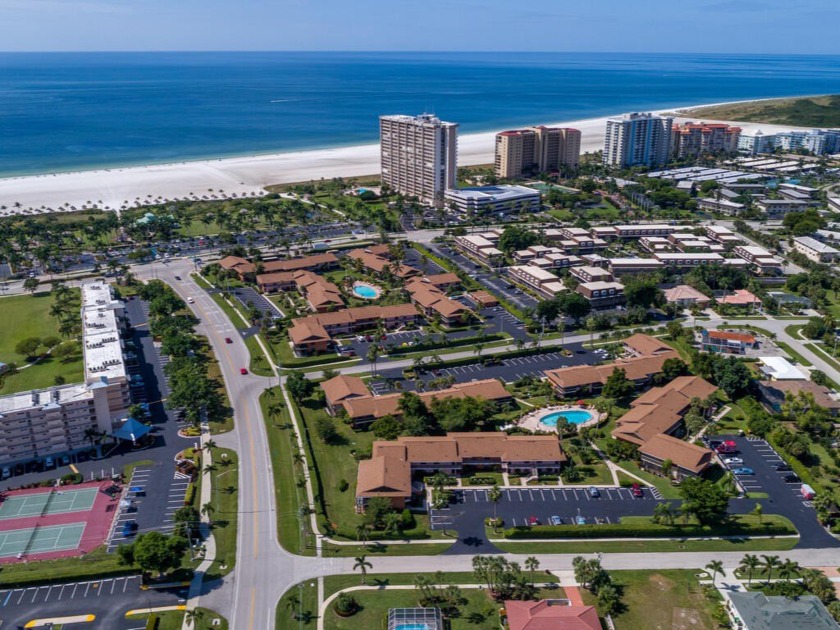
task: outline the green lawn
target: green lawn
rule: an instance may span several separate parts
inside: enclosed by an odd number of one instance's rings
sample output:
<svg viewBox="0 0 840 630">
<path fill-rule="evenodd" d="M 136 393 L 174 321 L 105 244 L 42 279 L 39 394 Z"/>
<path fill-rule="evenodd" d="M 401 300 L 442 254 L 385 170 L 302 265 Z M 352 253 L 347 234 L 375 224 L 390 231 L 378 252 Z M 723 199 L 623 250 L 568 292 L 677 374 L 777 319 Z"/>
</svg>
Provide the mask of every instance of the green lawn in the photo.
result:
<svg viewBox="0 0 840 630">
<path fill-rule="evenodd" d="M 357 557 L 364 554 L 371 559 L 381 555 L 396 556 L 420 556 L 437 555 L 447 550 L 456 539 L 451 537 L 451 542 L 447 543 L 419 543 L 406 544 L 370 543 L 366 546 L 362 545 L 336 545 L 324 542 L 322 548 L 324 557 Z M 449 530 L 450 535 L 455 530 Z"/>
<path fill-rule="evenodd" d="M 282 547 L 288 551 L 303 555 L 314 555 L 314 538 L 309 530 L 307 518 L 303 522 L 305 530 L 301 528 L 300 507 L 306 504 L 305 490 L 295 482 L 302 477 L 302 466 L 294 461 L 294 454 L 297 450 L 294 433 L 287 410 L 276 407 L 281 399 L 279 395 L 279 389 L 275 387 L 263 393 L 260 402 L 268 436 L 269 450 L 271 454 L 277 512 L 278 538 Z"/>
<path fill-rule="evenodd" d="M 211 347 L 205 341 L 203 350 L 208 358 L 208 376 L 219 384 L 220 392 L 222 393 L 224 406 L 230 411 L 221 418 L 209 421 L 210 432 L 215 435 L 233 430 L 234 424 L 233 411 L 230 404 L 217 358 Z"/>
<path fill-rule="evenodd" d="M 4 326 L 0 327 L 0 363 L 16 363 L 20 370 L 18 374 L 8 375 L 3 379 L 0 395 L 10 394 L 16 392 L 49 387 L 55 385 L 57 376 L 63 378 L 66 384 L 83 381 L 83 364 L 80 344 L 77 353 L 64 360 L 59 360 L 47 357 L 31 366 L 22 369 L 26 364 L 26 357 L 15 352 L 15 347 L 19 341 L 31 337 L 59 337 L 57 319 L 48 314 L 55 298 L 49 293 L 37 293 L 33 295 L 18 295 L 0 298 L 0 310 L 4 318 Z M 71 299 L 78 302 L 78 290 L 73 290 Z"/>
<path fill-rule="evenodd" d="M 316 398 L 311 397 L 298 406 L 304 422 L 311 465 L 316 464 L 312 476 L 316 494 L 323 494 L 323 515 L 318 519 L 335 531 L 337 536 L 349 540 L 356 540 L 355 528 L 363 522 L 363 517 L 355 512 L 355 488 L 358 464 L 353 454 L 358 451 L 369 452 L 375 436 L 370 431 L 355 431 L 341 421 L 330 417 Z M 318 436 L 316 426 L 319 418 L 329 418 L 333 423 L 340 437 L 335 444 L 326 444 Z M 416 514 L 417 528 L 404 534 L 412 538 L 442 538 L 442 532 L 428 530 L 428 516 Z M 342 480 L 349 485 L 344 492 L 339 490 Z"/>
<path fill-rule="evenodd" d="M 563 553 L 593 553 L 598 552 L 633 553 L 700 551 L 732 551 L 739 552 L 791 550 L 797 543 L 799 538 L 740 539 L 730 540 L 726 539 L 704 540 L 659 540 L 651 539 L 627 541 L 610 541 L 586 540 L 557 543 L 523 542 L 498 542 L 493 544 L 503 552 L 516 554 Z"/>
<path fill-rule="evenodd" d="M 193 630 L 228 630 L 228 621 L 216 612 L 206 608 L 198 607 L 196 610 L 198 616 L 190 627 Z M 152 614 L 158 619 L 158 624 L 154 627 L 158 630 L 180 630 L 183 625 L 185 614 L 183 611 L 167 611 Z M 144 621 L 148 622 L 150 615 L 146 614 L 128 616 L 127 619 L 140 622 Z"/>
<path fill-rule="evenodd" d="M 216 559 L 205 575 L 206 580 L 216 579 L 231 572 L 235 566 L 238 519 L 238 494 L 239 482 L 238 455 L 234 450 L 215 447 L 211 449 L 215 470 L 209 473 L 212 477 L 211 510 L 209 517 L 212 522 L 213 533 L 216 545 Z"/>
<path fill-rule="evenodd" d="M 332 606 L 325 611 L 324 626 L 326 630 L 353 630 L 364 629 L 377 630 L 384 627 L 389 608 L 413 607 L 418 606 L 418 592 L 414 589 L 409 590 L 362 591 L 351 593 L 362 609 L 351 617 L 343 618 L 336 614 Z M 489 598 L 486 591 L 477 589 L 462 589 L 463 603 L 459 608 L 459 614 L 449 619 L 448 629 L 453 630 L 498 630 L 500 622 L 498 611 L 500 605 Z"/>
<path fill-rule="evenodd" d="M 706 597 L 699 583 L 695 570 L 662 570 L 658 571 L 611 571 L 610 575 L 623 591 L 622 601 L 626 610 L 613 616 L 616 630 L 685 630 L 697 628 L 709 629 L 718 627 L 712 616 L 716 603 Z M 585 604 L 595 605 L 595 597 L 590 593 L 582 589 Z"/>
<path fill-rule="evenodd" d="M 95 579 L 113 576 L 140 573 L 136 569 L 118 564 L 118 554 L 107 554 L 104 547 L 100 547 L 80 558 L 69 558 L 45 561 L 30 561 L 25 563 L 5 564 L 0 575 L 0 586 L 7 587 L 36 584 L 65 580 L 74 580 Z"/>
<path fill-rule="evenodd" d="M 636 462 L 626 461 L 620 461 L 615 463 L 620 467 L 625 469 L 629 472 L 647 481 L 651 484 L 658 488 L 664 499 L 678 499 L 682 498 L 677 487 L 673 486 L 667 479 L 649 473 L 641 469 Z"/>
</svg>

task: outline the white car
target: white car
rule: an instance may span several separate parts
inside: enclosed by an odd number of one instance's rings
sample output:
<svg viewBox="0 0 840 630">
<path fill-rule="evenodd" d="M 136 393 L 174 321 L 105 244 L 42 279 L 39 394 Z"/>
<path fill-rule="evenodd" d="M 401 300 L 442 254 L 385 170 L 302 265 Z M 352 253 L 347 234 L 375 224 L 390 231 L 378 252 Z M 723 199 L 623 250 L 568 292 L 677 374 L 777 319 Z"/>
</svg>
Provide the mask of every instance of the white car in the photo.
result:
<svg viewBox="0 0 840 630">
<path fill-rule="evenodd" d="M 194 298 L 192 297 L 188 297 L 187 302 L 190 304 L 194 304 L 195 302 Z"/>
<path fill-rule="evenodd" d="M 742 459 L 737 457 L 728 457 L 730 458 L 726 458 L 722 461 L 728 465 L 741 465 L 744 463 Z"/>
</svg>

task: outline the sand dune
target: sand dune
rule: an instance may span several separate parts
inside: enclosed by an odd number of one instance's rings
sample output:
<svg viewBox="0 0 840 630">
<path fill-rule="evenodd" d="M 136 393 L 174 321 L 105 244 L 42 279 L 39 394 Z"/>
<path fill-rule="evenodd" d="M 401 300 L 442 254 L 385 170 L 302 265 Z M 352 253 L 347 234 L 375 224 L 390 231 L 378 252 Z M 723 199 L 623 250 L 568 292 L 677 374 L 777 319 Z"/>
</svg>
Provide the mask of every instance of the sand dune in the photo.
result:
<svg viewBox="0 0 840 630">
<path fill-rule="evenodd" d="M 122 168 L 85 171 L 0 179 L 0 215 L 78 209 L 85 205 L 115 210 L 125 206 L 196 196 L 209 198 L 260 194 L 265 185 L 325 178 L 358 176 L 379 173 L 378 144 L 369 144 L 331 149 Z M 462 135 L 459 139 L 459 165 L 487 164 L 493 162 L 494 132 Z M 552 123 L 582 130 L 582 152 L 596 151 L 603 147 L 606 117 Z M 737 122 L 747 133 L 759 128 L 767 132 L 789 129 L 770 125 Z"/>
</svg>

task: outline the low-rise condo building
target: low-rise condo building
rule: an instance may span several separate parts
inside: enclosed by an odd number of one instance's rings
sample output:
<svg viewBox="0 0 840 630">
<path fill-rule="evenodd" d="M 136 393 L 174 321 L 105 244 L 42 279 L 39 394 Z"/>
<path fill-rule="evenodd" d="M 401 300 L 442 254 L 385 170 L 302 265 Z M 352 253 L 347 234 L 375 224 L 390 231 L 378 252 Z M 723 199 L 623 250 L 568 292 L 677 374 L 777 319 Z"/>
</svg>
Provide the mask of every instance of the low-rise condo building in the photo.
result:
<svg viewBox="0 0 840 630">
<path fill-rule="evenodd" d="M 793 239 L 794 243 L 794 249 L 813 261 L 821 263 L 829 263 L 835 261 L 840 255 L 840 251 L 833 247 L 811 237 L 806 236 L 804 237 L 796 237 Z"/>
<path fill-rule="evenodd" d="M 478 234 L 470 234 L 472 235 L 457 236 L 454 241 L 456 247 L 464 253 L 482 263 L 490 267 L 496 267 L 503 263 L 504 259 L 504 253 L 497 248 L 498 239 L 494 242 Z"/>
<path fill-rule="evenodd" d="M 454 210 L 464 217 L 470 217 L 490 215 L 510 215 L 539 212 L 541 204 L 541 195 L 538 190 L 516 185 L 499 185 L 472 187 L 446 190 L 444 196 L 447 207 Z"/>
<path fill-rule="evenodd" d="M 664 268 L 664 263 L 656 258 L 613 258 L 608 260 L 609 268 L 614 277 L 619 277 L 625 275 L 629 275 L 654 272 Z"/>
<path fill-rule="evenodd" d="M 782 272 L 782 262 L 767 250 L 761 246 L 739 245 L 732 250 L 734 254 L 748 263 L 753 270 L 761 275 L 780 275 Z"/>
<path fill-rule="evenodd" d="M 515 281 L 526 285 L 535 291 L 546 297 L 553 297 L 564 290 L 563 284 L 557 276 L 549 271 L 533 265 L 518 265 L 509 267 L 506 270 L 507 275 Z"/>
<path fill-rule="evenodd" d="M 734 246 L 743 243 L 743 239 L 726 227 L 714 225 L 709 225 L 705 227 L 706 235 L 711 239 L 721 244 L 726 246 L 730 245 Z"/>
<path fill-rule="evenodd" d="M 579 266 L 570 270 L 570 274 L 581 282 L 585 283 L 592 282 L 603 281 L 605 282 L 613 280 L 612 274 L 604 268 L 585 265 L 587 266 Z"/>
<path fill-rule="evenodd" d="M 682 270 L 691 269 L 699 266 L 723 263 L 724 259 L 720 254 L 714 253 L 654 253 L 653 258 L 661 263 L 664 268 L 678 269 Z"/>
<path fill-rule="evenodd" d="M 796 201 L 785 199 L 766 199 L 758 199 L 755 203 L 756 208 L 767 215 L 767 219 L 778 219 L 783 217 L 792 212 L 800 212 L 806 210 L 811 205 L 806 201 Z"/>
<path fill-rule="evenodd" d="M 624 285 L 618 282 L 610 281 L 594 281 L 577 284 L 575 291 L 585 297 L 590 303 L 592 309 L 596 310 L 616 307 L 626 303 L 626 298 L 624 294 Z"/>
</svg>

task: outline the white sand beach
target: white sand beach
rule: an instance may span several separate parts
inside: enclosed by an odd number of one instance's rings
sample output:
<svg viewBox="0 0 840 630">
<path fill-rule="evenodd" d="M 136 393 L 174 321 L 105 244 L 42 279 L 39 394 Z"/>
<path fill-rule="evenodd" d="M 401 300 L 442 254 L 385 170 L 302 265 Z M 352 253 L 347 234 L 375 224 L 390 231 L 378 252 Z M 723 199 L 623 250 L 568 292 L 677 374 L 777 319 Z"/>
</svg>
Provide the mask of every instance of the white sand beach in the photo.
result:
<svg viewBox="0 0 840 630">
<path fill-rule="evenodd" d="M 85 205 L 116 211 L 125 206 L 196 197 L 218 198 L 260 194 L 264 185 L 376 174 L 379 170 L 378 143 L 329 149 L 132 167 L 6 178 L 0 179 L 0 215 L 25 213 L 29 214 L 80 209 Z M 459 136 L 459 165 L 489 164 L 493 161 L 495 132 Z M 582 130 L 582 153 L 600 150 L 603 146 L 607 117 L 549 123 L 553 126 L 570 126 Z M 735 123 L 747 133 L 760 129 L 766 132 L 788 130 L 792 128 L 764 124 Z M 689 108 L 671 108 L 671 112 L 682 112 Z"/>
</svg>

